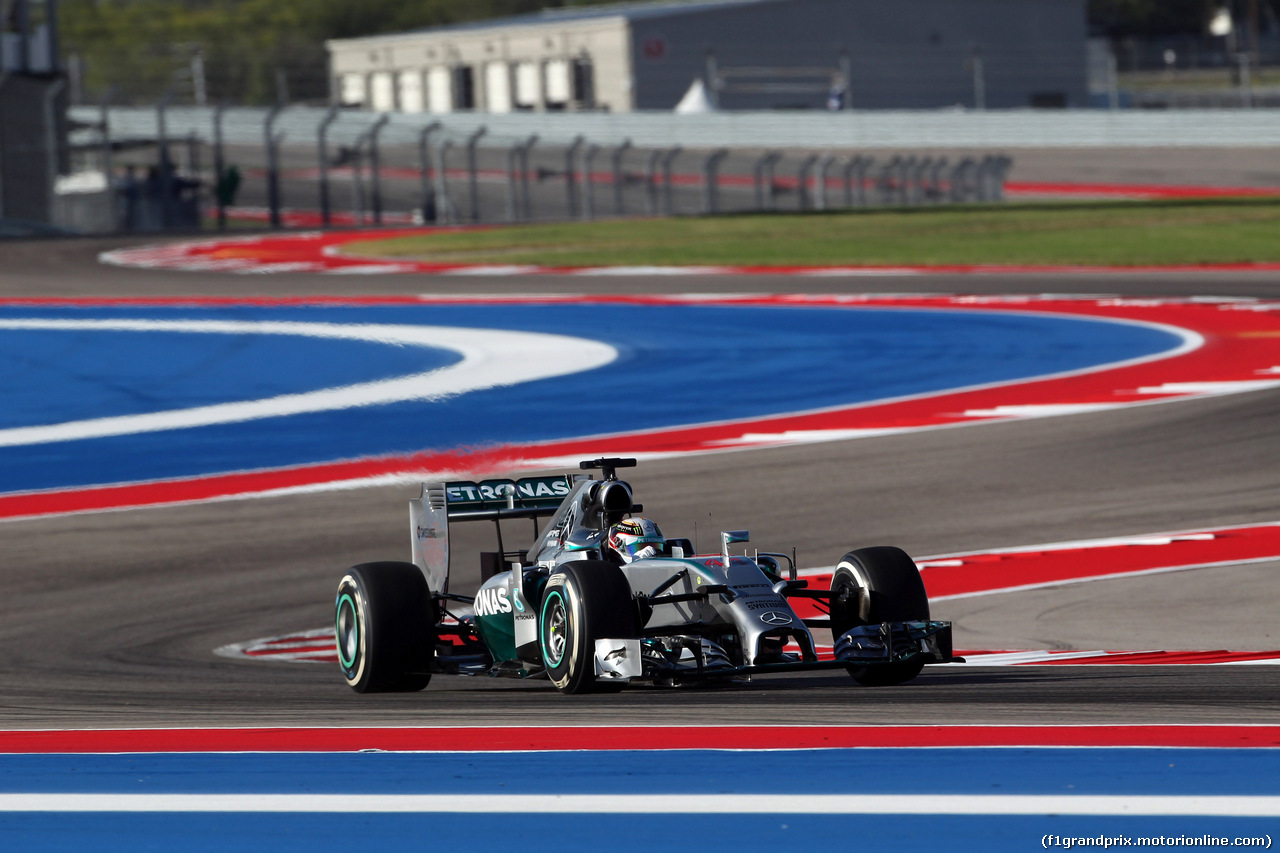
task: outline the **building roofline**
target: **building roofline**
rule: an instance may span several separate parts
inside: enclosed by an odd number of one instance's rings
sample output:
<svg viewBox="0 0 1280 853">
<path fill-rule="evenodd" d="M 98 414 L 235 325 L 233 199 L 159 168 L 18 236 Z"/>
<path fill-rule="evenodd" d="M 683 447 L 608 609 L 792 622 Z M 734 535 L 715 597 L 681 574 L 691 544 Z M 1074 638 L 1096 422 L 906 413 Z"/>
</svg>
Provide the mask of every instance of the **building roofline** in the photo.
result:
<svg viewBox="0 0 1280 853">
<path fill-rule="evenodd" d="M 471 33 L 511 27 L 542 27 L 618 19 L 629 21 L 658 19 L 700 13 L 719 9 L 755 6 L 790 1 L 786 0 L 630 0 L 630 1 L 593 6 L 544 9 L 539 12 L 390 33 L 342 39 L 326 39 L 325 46 L 346 45 L 418 38 L 423 36 Z"/>
</svg>

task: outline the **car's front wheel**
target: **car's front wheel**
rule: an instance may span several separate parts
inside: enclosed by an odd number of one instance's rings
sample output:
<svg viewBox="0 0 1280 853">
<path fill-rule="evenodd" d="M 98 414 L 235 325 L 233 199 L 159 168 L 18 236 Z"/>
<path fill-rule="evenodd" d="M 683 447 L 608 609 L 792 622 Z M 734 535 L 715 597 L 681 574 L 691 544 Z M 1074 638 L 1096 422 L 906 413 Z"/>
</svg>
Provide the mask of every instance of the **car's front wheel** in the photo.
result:
<svg viewBox="0 0 1280 853">
<path fill-rule="evenodd" d="M 416 691 L 425 688 L 430 680 L 436 639 L 434 607 L 426 581 L 420 569 L 412 563 L 377 562 L 358 565 L 348 570 L 339 584 L 335 605 L 335 631 L 340 667 L 347 684 L 359 693 Z"/>
<path fill-rule="evenodd" d="M 542 659 L 551 680 L 559 691 L 572 694 L 607 690 L 616 685 L 596 681 L 595 664 L 595 644 L 598 639 L 629 639 L 638 636 L 637 613 L 629 584 L 620 569 L 612 563 L 600 561 L 579 561 L 565 565 L 548 578 L 539 611 L 539 646 Z"/>
<path fill-rule="evenodd" d="M 911 557 L 899 548 L 883 546 L 855 550 L 845 554 L 837 565 L 831 584 L 831 628 L 834 640 L 852 628 L 886 622 L 927 621 L 930 617 L 928 597 L 917 567 Z M 903 661 L 871 666 L 849 666 L 849 673 L 861 684 L 875 686 L 900 684 L 914 679 L 922 670 L 924 661 Z"/>
</svg>

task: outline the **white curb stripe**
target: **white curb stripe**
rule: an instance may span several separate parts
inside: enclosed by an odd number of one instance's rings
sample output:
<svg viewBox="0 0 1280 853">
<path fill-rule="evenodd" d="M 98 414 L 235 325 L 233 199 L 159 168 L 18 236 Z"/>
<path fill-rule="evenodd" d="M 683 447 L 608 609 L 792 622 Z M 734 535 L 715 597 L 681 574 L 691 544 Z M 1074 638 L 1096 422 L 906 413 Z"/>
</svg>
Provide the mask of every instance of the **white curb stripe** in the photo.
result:
<svg viewBox="0 0 1280 853">
<path fill-rule="evenodd" d="M 582 813 L 623 814 L 761 814 L 1036 815 L 1256 817 L 1280 817 L 1280 796 L 982 795 L 943 795 L 922 792 L 906 794 L 775 795 L 635 794 L 551 795 L 522 794 L 482 795 L 411 794 L 0 794 L 0 812 L 298 813 L 416 813 L 559 814 Z"/>
<path fill-rule="evenodd" d="M 437 400 L 485 388 L 507 386 L 589 370 L 614 362 L 618 350 L 602 342 L 555 334 L 458 327 L 288 322 L 197 321 L 0 319 L 0 329 L 78 332 L 155 332 L 240 335 L 259 334 L 362 341 L 387 345 L 448 349 L 462 354 L 462 361 L 447 367 L 383 380 L 268 398 L 141 414 L 97 418 L 54 424 L 0 429 L 0 447 L 135 434 L 415 400 Z"/>
</svg>

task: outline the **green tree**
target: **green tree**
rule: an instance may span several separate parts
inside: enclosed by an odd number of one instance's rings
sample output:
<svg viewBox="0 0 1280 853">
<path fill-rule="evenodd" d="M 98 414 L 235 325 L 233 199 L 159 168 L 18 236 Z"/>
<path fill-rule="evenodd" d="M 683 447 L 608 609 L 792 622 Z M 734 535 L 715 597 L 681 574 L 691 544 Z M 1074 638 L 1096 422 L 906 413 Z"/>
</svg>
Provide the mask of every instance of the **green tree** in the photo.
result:
<svg viewBox="0 0 1280 853">
<path fill-rule="evenodd" d="M 1088 0 L 1088 15 L 1091 28 L 1097 33 L 1117 37 L 1148 35 L 1160 35 L 1205 34 L 1209 22 L 1219 9 L 1228 8 L 1240 19 L 1247 15 L 1250 0 Z M 1259 16 L 1264 22 L 1269 15 L 1272 19 L 1280 12 L 1280 0 L 1256 0 Z"/>
<path fill-rule="evenodd" d="M 178 102 L 189 102 L 192 91 L 192 60 L 198 51 L 203 57 L 209 99 L 248 104 L 270 103 L 277 97 L 277 81 L 282 74 L 292 100 L 325 100 L 328 94 L 326 39 L 356 37 L 536 11 L 569 4 L 562 0 L 255 0 L 64 0 L 61 7 L 61 31 L 64 52 L 78 54 L 85 64 L 85 90 L 91 94 L 115 87 L 117 101 L 148 102 L 172 87 Z M 577 0 L 582 6 L 603 0 Z"/>
</svg>

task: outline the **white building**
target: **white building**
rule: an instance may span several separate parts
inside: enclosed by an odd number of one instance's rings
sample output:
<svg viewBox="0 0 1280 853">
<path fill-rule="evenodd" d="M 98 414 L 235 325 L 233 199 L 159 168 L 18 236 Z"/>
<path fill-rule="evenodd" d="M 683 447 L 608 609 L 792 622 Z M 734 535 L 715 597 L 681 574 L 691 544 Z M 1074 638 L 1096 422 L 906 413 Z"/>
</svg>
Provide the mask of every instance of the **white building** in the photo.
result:
<svg viewBox="0 0 1280 853">
<path fill-rule="evenodd" d="M 1009 107 L 1087 106 L 1085 0 L 665 0 L 551 10 L 534 14 L 414 32 L 329 41 L 334 102 L 386 111 L 449 113 L 468 110 L 501 113 L 523 110 L 671 110 L 697 80 L 704 81 L 713 103 L 724 109 Z"/>
</svg>

